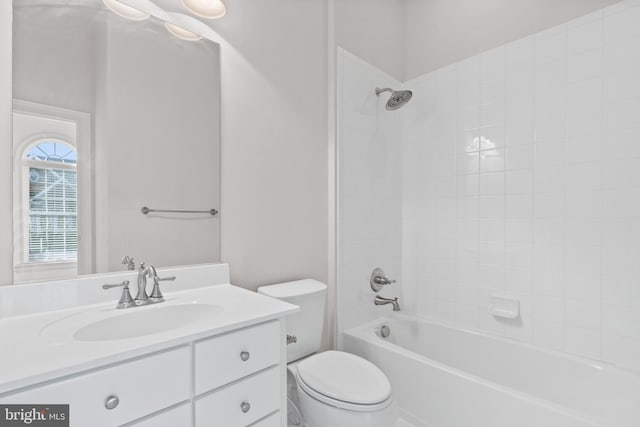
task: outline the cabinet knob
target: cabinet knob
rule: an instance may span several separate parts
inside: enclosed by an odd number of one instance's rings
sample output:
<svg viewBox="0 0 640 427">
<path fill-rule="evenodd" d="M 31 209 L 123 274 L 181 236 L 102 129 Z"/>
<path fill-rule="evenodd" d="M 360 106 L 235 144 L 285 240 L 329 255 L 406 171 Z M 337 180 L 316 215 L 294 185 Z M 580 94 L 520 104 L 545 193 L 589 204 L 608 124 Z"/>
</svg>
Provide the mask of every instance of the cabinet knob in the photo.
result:
<svg viewBox="0 0 640 427">
<path fill-rule="evenodd" d="M 241 405 L 241 409 L 243 413 L 248 413 L 251 407 L 250 403 L 246 402 L 242 402 Z"/>
<path fill-rule="evenodd" d="M 243 351 L 240 353 L 240 357 L 242 361 L 246 361 L 249 360 L 250 356 L 250 353 L 247 351 Z"/>
<path fill-rule="evenodd" d="M 105 408 L 109 410 L 112 410 L 116 408 L 119 404 L 119 398 L 116 396 L 114 396 L 113 395 L 108 397 L 105 401 Z"/>
</svg>

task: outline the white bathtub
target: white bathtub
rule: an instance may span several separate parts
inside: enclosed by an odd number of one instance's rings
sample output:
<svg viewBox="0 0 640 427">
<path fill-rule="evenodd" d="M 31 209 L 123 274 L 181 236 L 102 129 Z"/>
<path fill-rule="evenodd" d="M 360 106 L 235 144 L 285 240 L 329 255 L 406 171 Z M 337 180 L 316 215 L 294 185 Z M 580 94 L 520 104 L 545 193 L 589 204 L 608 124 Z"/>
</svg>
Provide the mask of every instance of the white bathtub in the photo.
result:
<svg viewBox="0 0 640 427">
<path fill-rule="evenodd" d="M 383 319 L 346 331 L 344 335 L 344 350 L 364 357 L 379 366 L 387 375 L 392 383 L 394 398 L 406 419 L 417 426 L 442 427 L 640 427 L 640 374 L 605 364 L 546 350 L 504 339 L 454 328 L 438 323 L 403 315 Z M 379 332 L 381 325 L 390 326 L 391 336 L 382 339 Z"/>
</svg>

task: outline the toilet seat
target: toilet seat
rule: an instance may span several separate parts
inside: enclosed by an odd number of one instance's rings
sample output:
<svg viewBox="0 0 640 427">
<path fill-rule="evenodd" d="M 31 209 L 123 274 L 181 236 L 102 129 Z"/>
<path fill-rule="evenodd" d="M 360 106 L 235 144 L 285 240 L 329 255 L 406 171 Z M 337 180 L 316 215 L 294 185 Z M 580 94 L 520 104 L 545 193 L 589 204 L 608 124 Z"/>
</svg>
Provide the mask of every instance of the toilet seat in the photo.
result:
<svg viewBox="0 0 640 427">
<path fill-rule="evenodd" d="M 391 403 L 391 386 L 385 374 L 372 363 L 358 356 L 349 353 L 337 351 L 327 351 L 307 358 L 299 362 L 296 366 L 296 379 L 301 389 L 315 399 L 332 406 L 349 410 L 363 412 L 369 412 L 383 409 Z"/>
</svg>

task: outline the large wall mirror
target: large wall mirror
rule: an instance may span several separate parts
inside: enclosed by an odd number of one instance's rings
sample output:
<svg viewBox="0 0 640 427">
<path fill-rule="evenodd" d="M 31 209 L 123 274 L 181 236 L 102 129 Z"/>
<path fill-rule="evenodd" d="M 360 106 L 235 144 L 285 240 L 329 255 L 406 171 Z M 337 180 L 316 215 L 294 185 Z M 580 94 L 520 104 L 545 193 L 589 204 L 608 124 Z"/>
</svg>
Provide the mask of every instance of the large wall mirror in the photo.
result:
<svg viewBox="0 0 640 427">
<path fill-rule="evenodd" d="M 121 262 L 126 255 L 159 267 L 219 261 L 219 215 L 210 210 L 220 210 L 220 53 L 218 44 L 144 13 L 127 20 L 109 0 L 13 0 L 13 140 L 4 142 L 13 145 L 13 223 L 14 283 L 29 282 L 127 269 Z M 142 208 L 196 212 L 142 212 Z"/>
</svg>

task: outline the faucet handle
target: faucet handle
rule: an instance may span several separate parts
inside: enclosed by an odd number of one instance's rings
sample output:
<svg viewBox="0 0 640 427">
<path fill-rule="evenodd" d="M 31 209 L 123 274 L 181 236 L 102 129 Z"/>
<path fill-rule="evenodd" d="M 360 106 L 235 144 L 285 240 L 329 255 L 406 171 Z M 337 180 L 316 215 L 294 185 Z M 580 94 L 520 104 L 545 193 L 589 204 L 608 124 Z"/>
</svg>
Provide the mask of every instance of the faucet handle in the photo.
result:
<svg viewBox="0 0 640 427">
<path fill-rule="evenodd" d="M 370 277 L 370 286 L 374 292 L 379 292 L 384 285 L 389 285 L 396 282 L 396 280 L 391 280 L 387 278 L 385 272 L 380 268 L 375 268 L 372 273 Z"/>
<path fill-rule="evenodd" d="M 126 280 L 121 283 L 117 284 L 105 284 L 101 287 L 106 290 L 118 287 L 122 287 L 122 293 L 120 298 L 117 303 L 116 308 L 121 309 L 132 307 L 136 305 L 135 301 L 132 297 L 129 290 L 129 286 L 130 282 Z"/>
<path fill-rule="evenodd" d="M 164 297 L 160 289 L 159 282 L 164 281 L 176 281 L 176 276 L 158 277 L 155 268 L 153 268 L 153 279 L 154 285 L 151 293 L 149 297 L 149 300 L 154 303 L 160 302 L 164 301 Z"/>
<path fill-rule="evenodd" d="M 128 289 L 129 287 L 130 282 L 127 280 L 117 284 L 104 284 L 103 283 L 102 288 L 106 290 L 118 287 L 122 287 L 124 289 Z"/>
</svg>

